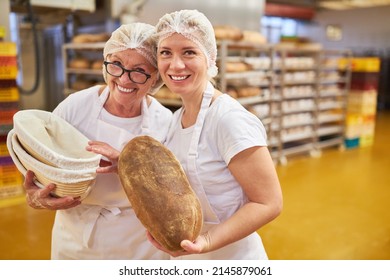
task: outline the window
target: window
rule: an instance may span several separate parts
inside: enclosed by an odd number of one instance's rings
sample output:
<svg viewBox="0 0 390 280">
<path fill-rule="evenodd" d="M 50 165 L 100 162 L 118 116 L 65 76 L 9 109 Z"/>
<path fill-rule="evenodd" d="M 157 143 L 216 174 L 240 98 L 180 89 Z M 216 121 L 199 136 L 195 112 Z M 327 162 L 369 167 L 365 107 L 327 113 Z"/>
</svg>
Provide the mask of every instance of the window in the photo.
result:
<svg viewBox="0 0 390 280">
<path fill-rule="evenodd" d="M 276 17 L 263 16 L 261 20 L 262 33 L 267 39 L 269 43 L 278 43 L 282 37 L 297 37 L 297 29 L 298 23 L 296 20 L 292 19 Z"/>
</svg>

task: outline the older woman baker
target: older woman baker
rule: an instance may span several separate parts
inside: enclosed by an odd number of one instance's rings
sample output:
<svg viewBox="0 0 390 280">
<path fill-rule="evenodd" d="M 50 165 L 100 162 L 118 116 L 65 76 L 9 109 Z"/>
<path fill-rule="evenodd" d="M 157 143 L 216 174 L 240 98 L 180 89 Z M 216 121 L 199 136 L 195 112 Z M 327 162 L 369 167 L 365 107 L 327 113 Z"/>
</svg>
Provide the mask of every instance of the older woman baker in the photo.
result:
<svg viewBox="0 0 390 280">
<path fill-rule="evenodd" d="M 157 91 L 162 83 L 157 70 L 154 41 L 150 40 L 155 28 L 151 25 L 140 23 L 135 23 L 120 26 L 106 43 L 103 51 L 104 61 L 103 72 L 107 86 L 95 86 L 70 95 L 53 112 L 69 122 L 90 139 L 94 140 L 90 145 L 98 145 L 103 142 L 119 150 L 132 138 L 139 135 L 149 135 L 161 141 L 165 140 L 171 119 L 172 113 L 149 95 Z M 136 217 L 130 205 L 116 174 L 98 174 L 96 183 L 91 192 L 82 202 L 72 197 L 56 198 L 49 196 L 55 186 L 51 184 L 40 190 L 33 182 L 33 174 L 30 170 L 26 175 L 25 185 L 28 203 L 33 207 L 57 210 L 52 237 L 52 259 L 167 259 L 168 255 L 152 246 L 146 237 L 144 228 Z"/>
</svg>

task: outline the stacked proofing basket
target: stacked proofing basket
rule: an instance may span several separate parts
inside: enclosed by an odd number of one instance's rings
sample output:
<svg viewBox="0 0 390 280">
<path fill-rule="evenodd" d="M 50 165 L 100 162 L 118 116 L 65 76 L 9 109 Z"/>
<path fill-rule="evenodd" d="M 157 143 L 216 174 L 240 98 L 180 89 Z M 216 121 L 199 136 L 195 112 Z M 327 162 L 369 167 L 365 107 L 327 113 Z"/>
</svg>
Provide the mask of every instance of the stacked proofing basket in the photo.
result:
<svg viewBox="0 0 390 280">
<path fill-rule="evenodd" d="M 47 111 L 35 110 L 20 110 L 13 116 L 14 127 L 9 133 L 7 137 L 7 147 L 14 162 L 20 172 L 25 175 L 28 169 L 34 172 L 36 179 L 36 184 L 40 187 L 46 186 L 50 183 L 54 183 L 56 187 L 52 194 L 60 197 L 67 196 L 79 197 L 83 199 L 87 196 L 94 184 L 96 177 L 96 170 L 99 164 L 101 156 L 85 150 L 89 140 L 75 128 L 63 119 Z"/>
</svg>

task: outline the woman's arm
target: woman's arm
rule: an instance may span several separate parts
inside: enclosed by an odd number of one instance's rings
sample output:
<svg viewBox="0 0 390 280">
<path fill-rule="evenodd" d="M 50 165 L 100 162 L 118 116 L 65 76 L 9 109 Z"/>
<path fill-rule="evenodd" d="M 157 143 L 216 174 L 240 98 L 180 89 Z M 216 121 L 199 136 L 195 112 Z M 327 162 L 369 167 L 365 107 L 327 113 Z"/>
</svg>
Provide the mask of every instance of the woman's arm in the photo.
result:
<svg viewBox="0 0 390 280">
<path fill-rule="evenodd" d="M 230 171 L 242 188 L 249 201 L 242 207 L 229 219 L 212 229 L 209 234 L 212 242 L 211 249 L 219 248 L 243 238 L 257 230 L 277 217 L 281 212 L 283 203 L 281 187 L 278 178 L 273 162 L 267 147 L 254 147 L 244 150 L 233 157 L 228 166 Z M 229 232 L 229 234 L 224 233 Z"/>
<path fill-rule="evenodd" d="M 254 232 L 277 217 L 280 213 L 282 209 L 282 194 L 280 185 L 275 168 L 267 147 L 253 147 L 242 151 L 233 157 L 228 166 L 229 169 L 244 191 L 249 201 L 242 207 L 231 217 L 222 223 L 217 225 L 204 234 L 200 235 L 194 242 L 187 240 L 182 241 L 183 252 L 167 252 L 148 234 L 149 240 L 158 248 L 170 254 L 175 257 L 182 255 L 198 253 L 204 253 L 216 250 L 241 239 Z"/>
</svg>

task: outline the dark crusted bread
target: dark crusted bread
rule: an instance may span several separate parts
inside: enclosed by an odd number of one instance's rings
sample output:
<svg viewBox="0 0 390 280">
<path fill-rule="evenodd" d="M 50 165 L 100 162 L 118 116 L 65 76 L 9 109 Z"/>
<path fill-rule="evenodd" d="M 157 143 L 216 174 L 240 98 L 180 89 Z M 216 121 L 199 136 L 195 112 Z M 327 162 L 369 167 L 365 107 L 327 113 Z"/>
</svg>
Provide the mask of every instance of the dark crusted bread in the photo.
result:
<svg viewBox="0 0 390 280">
<path fill-rule="evenodd" d="M 200 203 L 196 195 L 192 189 L 180 164 L 172 152 L 152 137 L 146 136 L 140 136 L 134 138 L 128 142 L 120 154 L 118 164 L 118 171 L 119 177 L 129 200 L 138 218 L 154 238 L 158 242 L 167 249 L 171 251 L 181 250 L 180 242 L 185 239 L 193 241 L 199 234 L 202 227 L 203 219 Z"/>
</svg>

